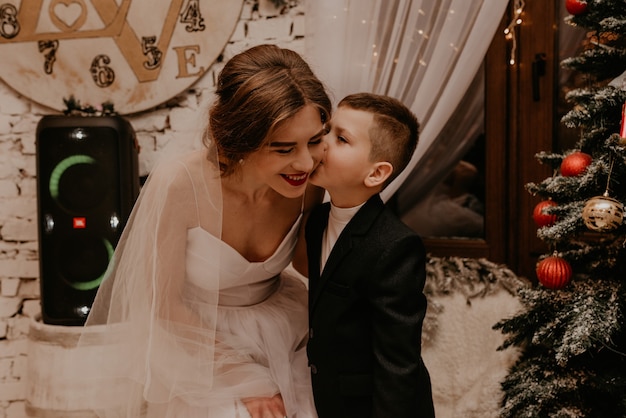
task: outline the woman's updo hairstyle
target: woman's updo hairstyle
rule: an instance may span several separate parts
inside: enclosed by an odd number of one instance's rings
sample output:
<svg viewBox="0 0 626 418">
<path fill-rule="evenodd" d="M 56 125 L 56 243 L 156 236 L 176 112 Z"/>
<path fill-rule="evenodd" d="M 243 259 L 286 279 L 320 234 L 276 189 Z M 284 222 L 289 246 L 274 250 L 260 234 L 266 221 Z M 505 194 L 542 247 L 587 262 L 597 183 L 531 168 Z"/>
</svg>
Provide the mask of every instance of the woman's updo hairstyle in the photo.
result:
<svg viewBox="0 0 626 418">
<path fill-rule="evenodd" d="M 258 45 L 236 55 L 227 62 L 219 75 L 216 90 L 216 100 L 209 110 L 209 119 L 208 130 L 204 137 L 205 146 L 214 141 L 218 151 L 221 175 L 228 175 L 234 172 L 240 160 L 261 148 L 269 134 L 280 124 L 293 116 L 307 104 L 312 104 L 319 109 L 321 122 L 324 123 L 330 118 L 332 105 L 323 85 L 300 55 L 291 50 L 272 45 Z"/>
</svg>

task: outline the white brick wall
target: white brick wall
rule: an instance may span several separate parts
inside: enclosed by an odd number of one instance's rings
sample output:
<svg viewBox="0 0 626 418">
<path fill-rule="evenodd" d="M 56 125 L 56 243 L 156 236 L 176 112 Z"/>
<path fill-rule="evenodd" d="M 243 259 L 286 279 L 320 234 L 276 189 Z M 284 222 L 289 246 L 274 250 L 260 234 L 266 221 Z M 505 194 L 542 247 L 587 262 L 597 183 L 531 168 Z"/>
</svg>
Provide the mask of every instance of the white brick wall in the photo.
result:
<svg viewBox="0 0 626 418">
<path fill-rule="evenodd" d="M 54 112 L 21 96 L 0 80 L 0 418 L 25 418 L 25 373 L 27 361 L 27 335 L 30 322 L 40 314 L 39 298 L 37 224 L 35 135 L 37 123 L 42 116 Z M 215 78 L 222 64 L 216 62 L 197 83 L 184 93 L 155 109 L 127 117 L 135 129 L 140 146 L 140 175 L 147 175 L 160 151 L 169 145 L 194 147 L 201 142 L 197 137 L 203 117 L 204 106 L 212 91 Z M 270 0 L 245 0 L 240 19 L 230 40 L 223 53 L 225 59 L 251 46 L 262 43 L 274 43 L 304 53 L 304 0 L 289 0 L 289 6 L 279 11 Z"/>
</svg>

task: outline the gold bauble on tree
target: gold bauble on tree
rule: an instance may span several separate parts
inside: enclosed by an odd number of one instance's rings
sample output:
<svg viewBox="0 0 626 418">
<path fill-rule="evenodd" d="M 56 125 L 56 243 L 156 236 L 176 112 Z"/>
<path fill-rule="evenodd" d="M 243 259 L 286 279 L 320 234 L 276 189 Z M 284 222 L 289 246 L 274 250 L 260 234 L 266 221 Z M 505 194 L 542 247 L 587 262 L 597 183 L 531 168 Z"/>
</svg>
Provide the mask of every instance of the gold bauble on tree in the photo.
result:
<svg viewBox="0 0 626 418">
<path fill-rule="evenodd" d="M 617 228 L 622 224 L 624 215 L 624 205 L 619 201 L 609 196 L 607 191 L 601 196 L 597 196 L 588 200 L 585 205 L 582 212 L 582 217 L 586 226 L 593 231 L 605 232 L 613 230 Z"/>
</svg>

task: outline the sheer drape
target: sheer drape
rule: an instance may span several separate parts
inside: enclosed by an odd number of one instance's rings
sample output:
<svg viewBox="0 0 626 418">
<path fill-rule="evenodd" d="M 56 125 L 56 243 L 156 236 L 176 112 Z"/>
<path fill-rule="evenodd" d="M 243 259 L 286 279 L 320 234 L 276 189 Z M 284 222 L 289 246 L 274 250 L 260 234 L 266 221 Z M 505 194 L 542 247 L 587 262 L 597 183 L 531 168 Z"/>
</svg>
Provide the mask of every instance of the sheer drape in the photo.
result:
<svg viewBox="0 0 626 418">
<path fill-rule="evenodd" d="M 466 93 L 482 62 L 487 49 L 506 8 L 508 0 L 314 0 L 306 2 L 306 56 L 316 72 L 326 83 L 337 101 L 347 94 L 360 91 L 368 91 L 393 96 L 407 104 L 419 118 L 422 128 L 419 144 L 408 168 L 383 192 L 383 199 L 388 200 L 407 178 L 422 175 L 414 169 L 434 143 Z M 449 133 L 459 141 L 449 145 L 456 149 L 458 142 L 463 143 L 465 132 Z"/>
<path fill-rule="evenodd" d="M 481 66 L 465 94 L 441 131 L 413 168 L 414 175 L 409 175 L 402 184 L 398 186 L 395 196 L 395 202 L 398 213 L 403 215 L 408 212 L 435 188 L 467 153 L 484 133 L 484 97 L 485 81 L 483 65 Z"/>
</svg>

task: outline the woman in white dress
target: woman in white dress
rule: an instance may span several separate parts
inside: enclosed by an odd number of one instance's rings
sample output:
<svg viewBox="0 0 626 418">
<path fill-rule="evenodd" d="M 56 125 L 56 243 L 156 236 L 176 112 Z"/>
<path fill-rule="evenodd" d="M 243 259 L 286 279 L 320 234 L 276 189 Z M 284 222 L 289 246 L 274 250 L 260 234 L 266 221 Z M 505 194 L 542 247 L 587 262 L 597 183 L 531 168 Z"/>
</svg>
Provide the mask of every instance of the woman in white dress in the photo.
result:
<svg viewBox="0 0 626 418">
<path fill-rule="evenodd" d="M 322 192 L 307 185 L 308 176 L 322 158 L 324 127 L 332 108 L 324 87 L 297 53 L 271 45 L 261 45 L 240 53 L 228 61 L 219 75 L 215 101 L 210 109 L 204 149 L 160 163 L 149 176 L 116 249 L 115 258 L 98 293 L 86 325 L 102 328 L 97 344 L 106 336 L 109 347 L 97 361 L 102 362 L 102 375 L 82 377 L 99 380 L 93 395 L 97 415 L 104 417 L 207 417 L 218 418 L 315 417 L 305 351 L 308 326 L 306 288 L 298 278 L 281 273 L 293 258 L 303 214 L 322 199 Z M 80 344 L 87 348 L 92 344 L 86 332 Z"/>
</svg>

